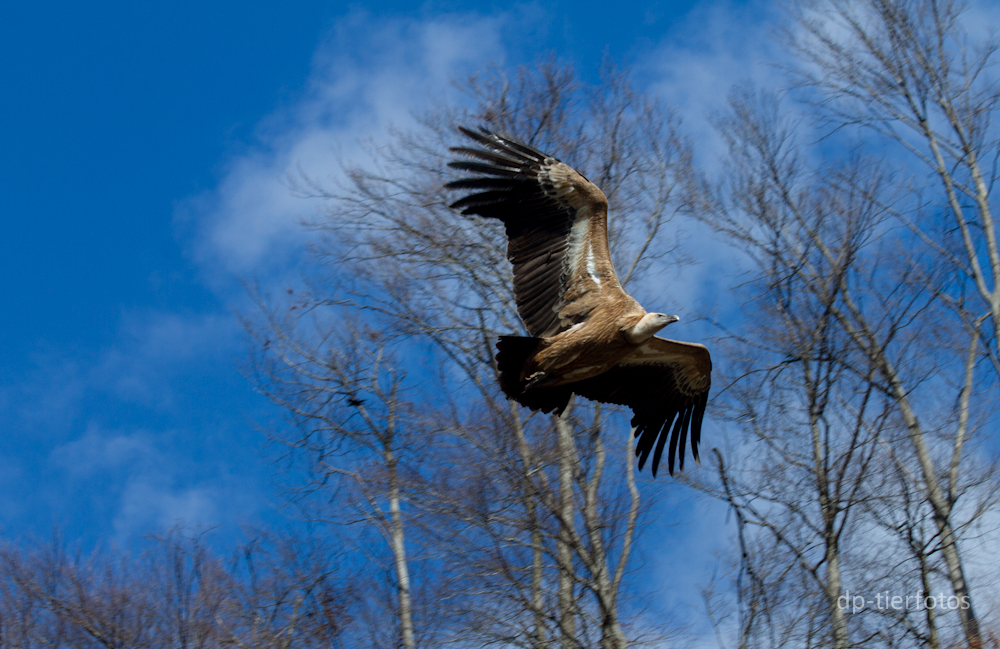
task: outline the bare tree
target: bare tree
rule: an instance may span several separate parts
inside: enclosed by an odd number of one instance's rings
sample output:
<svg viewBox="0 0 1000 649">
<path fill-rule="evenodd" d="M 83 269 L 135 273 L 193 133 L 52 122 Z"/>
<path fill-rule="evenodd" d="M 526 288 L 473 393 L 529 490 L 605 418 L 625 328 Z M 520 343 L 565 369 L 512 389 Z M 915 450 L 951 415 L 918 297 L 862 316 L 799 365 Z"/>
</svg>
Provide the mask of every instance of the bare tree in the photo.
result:
<svg viewBox="0 0 1000 649">
<path fill-rule="evenodd" d="M 10 646 L 139 648 L 168 646 L 169 638 L 185 642 L 181 646 L 204 646 L 206 620 L 209 628 L 213 627 L 211 616 L 205 617 L 199 601 L 174 597 L 185 588 L 186 575 L 164 574 L 149 564 L 134 563 L 122 552 L 106 557 L 95 554 L 89 557 L 68 554 L 58 540 L 40 550 L 25 552 L 13 547 L 5 548 L 2 559 L 7 608 L 20 609 L 20 624 L 9 629 L 4 639 Z M 145 582 L 154 576 L 165 580 L 167 585 L 181 587 L 161 599 Z M 208 595 L 212 589 L 197 590 Z"/>
<path fill-rule="evenodd" d="M 757 443 L 740 447 L 735 465 L 727 467 L 719 456 L 720 496 L 739 512 L 740 523 L 754 531 L 740 530 L 743 547 L 773 544 L 769 551 L 744 554 L 746 612 L 741 644 L 774 644 L 775 637 L 762 637 L 763 630 L 781 637 L 781 642 L 842 648 L 853 645 L 843 607 L 843 545 L 853 523 L 855 505 L 866 497 L 875 437 L 892 415 L 876 386 L 872 363 L 850 362 L 856 355 L 832 313 L 847 283 L 864 283 L 873 270 L 864 267 L 863 254 L 885 215 L 867 197 L 880 192 L 884 179 L 873 166 L 860 161 L 810 179 L 804 172 L 787 123 L 783 123 L 773 97 L 737 91 L 719 127 L 731 150 L 725 200 L 702 214 L 752 256 L 761 272 L 747 309 L 748 333 L 729 342 L 729 358 L 744 376 L 729 392 L 730 417 Z M 756 611 L 766 597 L 770 625 Z M 803 597 L 802 586 L 816 595 Z"/>
<path fill-rule="evenodd" d="M 330 200 L 330 216 L 316 226 L 324 238 L 317 248 L 338 280 L 317 285 L 299 307 L 321 319 L 339 317 L 337 309 L 353 307 L 386 345 L 429 345 L 443 388 L 397 419 L 402 427 L 413 426 L 408 418 L 433 419 L 441 425 L 433 462 L 416 456 L 407 475 L 405 500 L 420 510 L 418 552 L 445 565 L 450 596 L 437 603 L 435 620 L 413 621 L 416 629 L 447 619 L 455 636 L 532 647 L 628 646 L 629 628 L 637 639 L 641 628 L 624 613 L 623 600 L 642 508 L 626 426 L 611 410 L 578 403 L 559 419 L 532 414 L 503 399 L 496 383 L 492 349 L 498 334 L 523 331 L 516 311 L 501 225 L 450 210 L 443 184 L 452 179 L 447 148 L 457 142 L 456 125 L 480 123 L 558 155 L 586 173 L 609 197 L 612 252 L 625 284 L 644 275 L 673 247 L 663 227 L 681 206 L 678 198 L 691 153 L 672 114 L 635 91 L 623 74 L 608 67 L 599 87 L 584 86 L 569 69 L 550 62 L 509 75 L 499 70 L 463 84 L 473 106 L 468 112 L 443 109 L 423 117 L 418 131 L 394 134 L 394 143 L 372 150 L 369 164 L 348 169 L 347 182 L 333 189 L 304 178 L 302 192 Z M 314 368 L 309 385 L 326 384 L 326 395 L 352 393 L 333 367 L 321 367 L 334 354 L 321 336 L 315 350 L 279 360 L 280 368 Z M 258 340 L 270 350 L 299 344 L 281 338 L 288 325 L 280 321 Z M 300 407 L 296 415 L 312 422 L 318 407 Z M 289 388 L 295 399 L 314 389 Z M 343 469 L 324 466 L 327 475 L 344 475 Z M 337 437 L 349 434 L 323 419 Z"/>
<path fill-rule="evenodd" d="M 990 193 L 996 178 L 996 159 L 1000 149 L 994 117 L 1000 105 L 1000 88 L 993 74 L 998 44 L 992 35 L 985 40 L 971 40 L 963 23 L 964 4 L 951 0 L 826 0 L 808 5 L 798 17 L 799 30 L 791 42 L 806 65 L 800 72 L 800 81 L 820 91 L 822 112 L 833 126 L 859 126 L 901 147 L 909 157 L 902 169 L 931 172 L 938 186 L 922 211 L 896 213 L 936 255 L 936 264 L 948 269 L 948 282 L 935 283 L 940 299 L 950 306 L 977 337 L 995 370 L 1000 371 L 1000 255 Z M 929 188 L 918 188 L 920 197 L 929 194 Z M 950 220 L 953 227 L 944 227 L 943 218 Z"/>
<path fill-rule="evenodd" d="M 838 646 L 901 641 L 890 615 L 877 613 L 883 593 L 878 584 L 906 582 L 906 574 L 930 575 L 942 554 L 968 646 L 982 646 L 970 590 L 961 569 L 958 533 L 996 503 L 996 477 L 987 466 L 983 473 L 963 450 L 963 443 L 979 429 L 975 414 L 987 412 L 988 394 L 977 405 L 973 377 L 979 334 L 949 319 L 950 310 L 936 289 L 950 272 L 914 245 L 911 229 L 894 227 L 900 203 L 886 174 L 886 161 L 847 152 L 813 169 L 796 137 L 795 124 L 782 114 L 776 97 L 738 90 L 720 127 L 729 144 L 731 162 L 720 200 L 708 203 L 701 214 L 748 254 L 755 265 L 757 297 L 747 333 L 734 341 L 742 353 L 744 377 L 731 392 L 732 418 L 763 443 L 763 457 L 744 447 L 737 468 L 721 466 L 724 498 L 740 511 L 741 521 L 770 533 L 787 562 L 755 552 L 745 555 L 749 608 L 744 619 L 789 641 Z M 796 572 L 812 576 L 824 607 L 819 616 L 800 597 L 787 601 Z M 898 475 L 911 458 L 932 474 L 933 482 L 883 480 L 887 468 Z M 894 516 L 893 507 L 918 493 L 932 508 L 913 518 Z M 934 616 L 927 616 L 925 628 L 910 624 L 909 640 L 940 646 Z M 933 503 L 940 459 L 948 466 L 949 500 L 940 510 Z M 876 597 L 845 616 L 847 587 Z M 875 576 L 870 567 L 879 563 L 879 545 L 893 548 L 892 567 Z M 943 426 L 952 426 L 953 445 L 935 443 L 931 438 Z M 769 615 L 783 618 L 777 625 L 754 608 L 770 597 Z M 896 540 L 881 545 L 862 542 L 889 532 Z M 897 448 L 901 434 L 912 443 L 912 456 Z M 938 345 L 943 330 L 960 343 Z M 920 531 L 932 520 L 937 533 L 930 538 Z M 953 389 L 954 400 L 932 398 Z M 754 637 L 744 628 L 744 641 L 752 645 Z"/>
<path fill-rule="evenodd" d="M 305 531 L 294 534 L 260 534 L 242 546 L 229 567 L 226 595 L 215 617 L 217 646 L 240 649 L 284 649 L 346 647 L 345 639 L 353 621 L 351 613 L 358 599 L 353 575 L 336 562 L 342 560 L 344 553 L 324 539 Z"/>
<path fill-rule="evenodd" d="M 108 548 L 87 556 L 69 552 L 59 540 L 35 549 L 7 545 L 0 552 L 0 646 L 12 649 L 89 649 L 99 647 L 129 649 L 211 649 L 227 647 L 246 649 L 280 649 L 336 646 L 348 621 L 352 594 L 335 562 L 340 554 L 303 535 L 281 539 L 257 538 L 232 562 L 223 561 L 209 550 L 204 535 L 187 536 L 175 531 L 162 538 L 151 540 L 140 554 Z"/>
<path fill-rule="evenodd" d="M 258 327 L 247 325 L 260 344 L 260 354 L 254 366 L 257 385 L 270 399 L 287 410 L 292 428 L 285 436 L 275 432 L 274 437 L 286 450 L 288 458 L 304 462 L 306 481 L 291 488 L 295 498 L 320 491 L 325 498 L 318 511 L 310 502 L 310 518 L 336 524 L 362 523 L 381 535 L 391 555 L 394 575 L 394 605 L 398 636 L 373 641 L 413 649 L 418 645 L 414 626 L 411 563 L 407 548 L 404 480 L 414 478 L 416 465 L 407 461 L 431 445 L 433 429 L 425 425 L 403 393 L 404 373 L 398 363 L 378 341 L 381 335 L 350 324 L 349 315 L 327 323 L 311 317 L 315 311 L 302 310 L 296 315 L 296 305 L 279 314 L 261 304 L 265 322 Z"/>
<path fill-rule="evenodd" d="M 835 0 L 816 4 L 800 17 L 801 36 L 793 42 L 808 65 L 801 78 L 821 92 L 823 111 L 835 126 L 860 126 L 901 148 L 910 157 L 901 168 L 929 170 L 937 182 L 936 192 L 922 188 L 931 197 L 924 206 L 905 202 L 894 215 L 911 228 L 940 275 L 925 278 L 925 290 L 955 315 L 959 323 L 947 329 L 955 338 L 961 374 L 957 377 L 959 410 L 949 454 L 939 456 L 927 441 L 927 427 L 911 397 L 915 384 L 883 349 L 869 319 L 849 304 L 843 315 L 846 327 L 867 355 L 878 363 L 904 420 L 920 467 L 920 477 L 942 544 L 941 549 L 955 596 L 971 605 L 959 610 L 966 642 L 975 648 L 982 639 L 958 545 L 953 520 L 963 447 L 972 434 L 969 423 L 978 359 L 985 357 L 1000 371 L 1000 254 L 990 195 L 997 171 L 994 162 L 1000 152 L 995 116 L 1000 105 L 1000 88 L 993 74 L 997 44 L 995 40 L 971 41 L 962 23 L 963 4 L 949 0 Z"/>
</svg>

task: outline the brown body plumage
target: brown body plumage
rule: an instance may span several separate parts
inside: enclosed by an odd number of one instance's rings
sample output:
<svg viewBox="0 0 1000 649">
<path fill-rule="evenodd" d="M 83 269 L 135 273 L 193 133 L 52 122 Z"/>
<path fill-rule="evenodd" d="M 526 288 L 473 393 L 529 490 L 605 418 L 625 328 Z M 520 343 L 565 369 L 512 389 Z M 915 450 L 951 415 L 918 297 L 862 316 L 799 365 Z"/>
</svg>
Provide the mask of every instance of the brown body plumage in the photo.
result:
<svg viewBox="0 0 1000 649">
<path fill-rule="evenodd" d="M 500 384 L 507 396 L 532 409 L 561 413 L 573 393 L 594 400 L 631 406 L 641 468 L 652 451 L 654 476 L 665 444 L 669 437 L 668 467 L 672 473 L 676 456 L 683 467 L 685 441 L 689 431 L 695 459 L 710 383 L 711 359 L 705 346 L 662 339 L 653 335 L 678 317 L 646 312 L 621 286 L 612 265 L 607 234 L 607 200 L 602 191 L 569 166 L 530 147 L 484 130 L 460 130 L 483 148 L 453 147 L 453 151 L 476 161 L 449 163 L 453 167 L 480 175 L 447 184 L 450 189 L 478 190 L 451 205 L 469 214 L 502 220 L 506 227 L 518 311 L 531 337 L 501 336 L 497 356 Z"/>
</svg>

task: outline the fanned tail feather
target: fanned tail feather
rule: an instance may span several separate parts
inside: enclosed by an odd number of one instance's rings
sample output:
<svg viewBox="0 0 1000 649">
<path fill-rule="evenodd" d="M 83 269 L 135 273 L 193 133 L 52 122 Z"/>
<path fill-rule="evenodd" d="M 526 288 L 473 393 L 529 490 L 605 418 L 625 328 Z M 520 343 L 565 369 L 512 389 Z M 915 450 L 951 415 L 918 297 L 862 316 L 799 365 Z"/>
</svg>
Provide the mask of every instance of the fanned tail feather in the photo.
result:
<svg viewBox="0 0 1000 649">
<path fill-rule="evenodd" d="M 567 405 L 572 394 L 572 390 L 568 386 L 538 387 L 525 391 L 526 380 L 523 374 L 524 366 L 537 350 L 541 342 L 540 338 L 513 336 L 501 336 L 496 346 L 498 350 L 496 357 L 500 385 L 506 396 L 531 409 L 547 413 L 552 412 L 559 414 Z"/>
</svg>

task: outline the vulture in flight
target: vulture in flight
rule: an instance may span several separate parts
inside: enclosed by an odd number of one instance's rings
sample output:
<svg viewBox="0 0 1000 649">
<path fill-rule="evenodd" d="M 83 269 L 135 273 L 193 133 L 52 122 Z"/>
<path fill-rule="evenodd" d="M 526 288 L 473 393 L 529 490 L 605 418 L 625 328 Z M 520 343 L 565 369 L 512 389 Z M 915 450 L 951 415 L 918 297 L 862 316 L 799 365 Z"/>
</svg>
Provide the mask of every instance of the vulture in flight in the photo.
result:
<svg viewBox="0 0 1000 649">
<path fill-rule="evenodd" d="M 449 162 L 450 167 L 475 175 L 446 184 L 447 189 L 472 191 L 450 206 L 466 214 L 498 219 L 505 225 L 518 313 L 531 337 L 502 336 L 497 344 L 499 381 L 506 396 L 536 411 L 561 413 L 574 393 L 588 399 L 631 407 L 640 471 L 651 453 L 654 477 L 668 440 L 667 463 L 672 474 L 676 459 L 683 470 L 686 441 L 689 433 L 693 458 L 698 459 L 698 445 L 710 386 L 711 360 L 706 346 L 664 339 L 653 334 L 679 319 L 676 315 L 649 313 L 622 288 L 613 267 L 608 244 L 607 221 L 608 202 L 601 190 L 571 167 L 531 147 L 481 128 L 477 131 L 459 127 L 478 147 L 453 147 L 451 151 L 469 160 Z"/>
</svg>

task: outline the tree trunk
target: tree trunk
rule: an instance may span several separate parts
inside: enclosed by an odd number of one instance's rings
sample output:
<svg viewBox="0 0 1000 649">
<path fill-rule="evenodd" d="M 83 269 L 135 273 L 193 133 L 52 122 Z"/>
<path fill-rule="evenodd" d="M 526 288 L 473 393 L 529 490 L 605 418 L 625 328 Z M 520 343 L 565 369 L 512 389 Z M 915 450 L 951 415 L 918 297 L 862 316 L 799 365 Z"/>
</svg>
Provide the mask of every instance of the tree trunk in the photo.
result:
<svg viewBox="0 0 1000 649">
<path fill-rule="evenodd" d="M 838 506 L 831 497 L 829 468 L 820 421 L 823 410 L 822 404 L 827 403 L 826 394 L 822 394 L 819 387 L 821 370 L 817 368 L 816 375 L 812 375 L 810 363 L 803 364 L 804 370 L 804 379 L 810 402 L 810 425 L 812 441 L 813 469 L 823 524 L 823 540 L 827 570 L 825 588 L 830 614 L 832 639 L 834 649 L 847 649 L 849 642 L 844 611 L 839 605 L 842 587 L 839 560 L 839 550 L 836 527 Z"/>
<path fill-rule="evenodd" d="M 560 646 L 564 649 L 574 649 L 578 646 L 575 635 L 574 573 L 572 551 L 572 534 L 571 529 L 574 519 L 574 495 L 573 491 L 574 455 L 574 442 L 572 429 L 568 421 L 570 409 L 568 406 L 563 414 L 555 419 L 558 438 L 559 462 L 559 532 L 557 540 L 557 558 L 559 570 L 558 592 L 559 604 Z"/>
<path fill-rule="evenodd" d="M 930 649 L 940 649 L 940 642 L 936 626 L 936 612 L 934 607 L 924 607 L 928 629 L 928 637 L 927 641 Z M 921 584 L 925 595 L 929 594 L 931 586 L 929 575 L 930 569 L 927 563 L 925 554 L 921 553 L 919 556 L 920 561 L 921 579 Z"/>
<path fill-rule="evenodd" d="M 513 400 L 509 402 L 514 432 L 517 440 L 523 478 L 524 478 L 523 495 L 527 519 L 531 532 L 531 541 L 532 553 L 530 597 L 534 619 L 533 642 L 534 649 L 546 649 L 546 630 L 543 593 L 542 589 L 544 564 L 543 559 L 543 545 L 542 532 L 537 514 L 536 489 L 532 477 L 535 465 L 524 431 L 519 413 L 519 405 Z"/>
<path fill-rule="evenodd" d="M 611 578 L 607 555 L 604 548 L 604 542 L 601 534 L 602 530 L 598 513 L 598 496 L 597 489 L 602 477 L 605 459 L 605 453 L 598 429 L 594 443 L 595 467 L 590 480 L 586 483 L 584 509 L 584 515 L 591 546 L 591 568 L 601 616 L 601 649 L 626 649 L 627 644 L 618 619 L 617 602 L 617 591 Z"/>
<path fill-rule="evenodd" d="M 891 367 L 887 367 L 887 374 L 917 456 L 924 480 L 927 499 L 933 509 L 933 519 L 939 533 L 942 553 L 947 567 L 947 574 L 959 603 L 958 613 L 961 621 L 965 637 L 970 649 L 981 649 L 982 641 L 978 621 L 974 611 L 970 592 L 965 577 L 950 517 L 952 504 L 946 497 L 942 490 L 918 420 L 909 403 L 908 397 Z"/>
<path fill-rule="evenodd" d="M 410 581 L 406 554 L 403 523 L 401 514 L 399 481 L 397 464 L 391 452 L 387 452 L 386 460 L 389 474 L 389 486 L 390 524 L 391 543 L 398 583 L 399 616 L 403 649 L 415 649 L 414 630 L 413 626 L 410 587 Z"/>
</svg>

